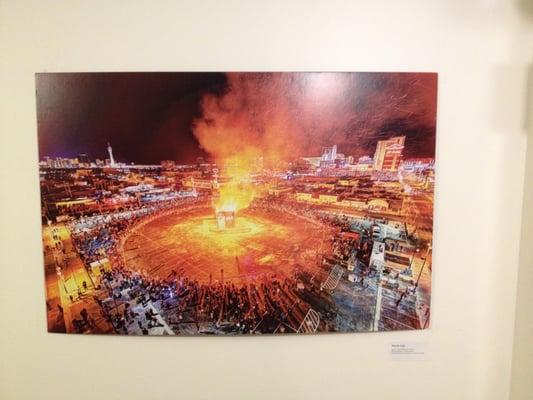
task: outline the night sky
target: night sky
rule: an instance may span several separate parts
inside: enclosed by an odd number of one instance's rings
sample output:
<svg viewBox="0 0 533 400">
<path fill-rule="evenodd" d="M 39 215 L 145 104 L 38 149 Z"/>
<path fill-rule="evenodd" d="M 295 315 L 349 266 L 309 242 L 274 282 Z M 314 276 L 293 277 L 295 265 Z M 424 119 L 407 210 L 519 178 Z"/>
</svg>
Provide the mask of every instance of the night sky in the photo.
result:
<svg viewBox="0 0 533 400">
<path fill-rule="evenodd" d="M 406 134 L 405 157 L 433 157 L 435 152 L 435 128 L 437 84 L 437 74 L 404 73 L 400 74 L 378 73 L 341 74 L 265 73 L 55 73 L 36 75 L 38 133 L 40 158 L 47 156 L 75 157 L 82 152 L 88 154 L 90 159 L 107 158 L 106 145 L 110 141 L 116 159 L 121 162 L 156 163 L 166 159 L 193 163 L 198 156 L 220 158 L 243 150 L 246 143 L 267 157 L 274 153 L 307 156 L 319 155 L 322 147 L 337 144 L 340 152 L 357 157 L 373 154 L 377 140 Z"/>
</svg>

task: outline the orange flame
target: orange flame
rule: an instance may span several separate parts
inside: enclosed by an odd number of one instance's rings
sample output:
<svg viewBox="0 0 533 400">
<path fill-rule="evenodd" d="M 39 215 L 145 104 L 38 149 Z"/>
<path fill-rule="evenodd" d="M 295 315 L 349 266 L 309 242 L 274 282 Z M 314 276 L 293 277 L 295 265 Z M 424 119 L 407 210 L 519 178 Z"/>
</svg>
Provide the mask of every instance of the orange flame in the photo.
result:
<svg viewBox="0 0 533 400">
<path fill-rule="evenodd" d="M 248 207 L 256 195 L 256 191 L 254 187 L 250 175 L 254 168 L 252 160 L 244 154 L 240 154 L 224 160 L 223 175 L 230 180 L 221 184 L 219 191 L 219 198 L 215 205 L 217 211 L 237 211 Z"/>
<path fill-rule="evenodd" d="M 219 210 L 230 208 L 237 210 L 248 207 L 255 196 L 257 187 L 251 182 L 250 175 L 257 170 L 262 168 L 259 161 L 263 159 L 270 164 L 279 166 L 285 162 L 293 160 L 298 155 L 319 153 L 324 142 L 331 145 L 330 135 L 334 131 L 342 131 L 337 125 L 339 118 L 332 118 L 331 113 L 341 103 L 345 104 L 346 82 L 350 75 L 342 74 L 314 74 L 292 73 L 267 74 L 261 73 L 228 73 L 227 78 L 227 90 L 221 94 L 207 93 L 202 97 L 202 117 L 195 120 L 194 133 L 203 149 L 222 165 L 223 175 L 231 180 L 220 185 L 220 198 L 214 206 Z M 342 129 L 343 138 L 346 130 Z"/>
</svg>

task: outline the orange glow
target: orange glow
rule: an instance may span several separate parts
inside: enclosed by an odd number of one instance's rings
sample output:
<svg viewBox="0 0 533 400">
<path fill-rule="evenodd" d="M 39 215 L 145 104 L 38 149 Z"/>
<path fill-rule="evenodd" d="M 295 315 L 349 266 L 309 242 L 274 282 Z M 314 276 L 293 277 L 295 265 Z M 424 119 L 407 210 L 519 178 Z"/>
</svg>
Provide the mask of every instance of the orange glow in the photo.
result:
<svg viewBox="0 0 533 400">
<path fill-rule="evenodd" d="M 250 155 L 256 152 L 250 151 L 244 151 L 244 152 L 228 158 L 222 161 L 224 170 L 224 177 L 231 179 L 220 186 L 219 191 L 219 197 L 215 204 L 216 211 L 231 211 L 235 212 L 247 208 L 250 204 L 256 195 L 256 190 L 252 183 L 250 175 L 254 168 L 254 160 Z M 254 150 L 251 146 L 249 150 Z"/>
<path fill-rule="evenodd" d="M 230 211 L 235 212 L 247 208 L 250 204 L 255 196 L 255 191 L 251 184 L 245 184 L 237 182 L 230 182 L 221 187 L 219 193 L 219 198 L 215 205 L 216 211 Z"/>
<path fill-rule="evenodd" d="M 145 270 L 148 275 L 166 277 L 178 265 L 190 265 L 185 274 L 190 278 L 197 279 L 203 283 L 209 282 L 211 273 L 214 281 L 220 279 L 220 270 L 224 269 L 224 279 L 237 283 L 248 283 L 251 276 L 264 273 L 290 276 L 293 272 L 296 264 L 307 266 L 313 270 L 316 251 L 322 243 L 324 234 L 322 227 L 292 216 L 271 215 L 243 210 L 239 215 L 233 229 L 219 230 L 209 207 L 165 216 L 154 220 L 145 227 L 140 228 L 143 233 L 145 229 L 154 229 L 158 231 L 157 239 L 151 238 L 145 234 L 133 234 L 126 238 L 122 250 L 132 269 L 140 271 Z M 149 249 L 157 249 L 169 255 L 163 259 L 154 259 Z M 294 253 L 293 243 L 303 243 L 302 251 Z M 328 247 L 329 242 L 323 245 Z"/>
</svg>

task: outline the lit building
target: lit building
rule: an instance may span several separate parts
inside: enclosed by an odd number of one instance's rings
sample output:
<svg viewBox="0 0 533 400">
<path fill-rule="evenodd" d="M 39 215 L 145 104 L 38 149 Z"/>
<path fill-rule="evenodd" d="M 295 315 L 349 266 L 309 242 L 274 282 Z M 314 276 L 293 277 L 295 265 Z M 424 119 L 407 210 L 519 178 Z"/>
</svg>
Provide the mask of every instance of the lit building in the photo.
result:
<svg viewBox="0 0 533 400">
<path fill-rule="evenodd" d="M 200 188 L 201 189 L 211 189 L 215 187 L 215 184 L 219 187 L 220 183 L 218 179 L 215 181 L 209 178 L 194 178 L 193 176 L 182 179 L 182 186 L 186 188 L 196 189 Z"/>
<path fill-rule="evenodd" d="M 161 167 L 166 170 L 171 170 L 175 169 L 175 162 L 171 160 L 165 160 L 161 161 Z"/>
<path fill-rule="evenodd" d="M 277 196 L 278 197 L 288 193 L 290 193 L 294 190 L 293 189 L 292 187 L 279 187 L 275 186 L 277 187 L 272 187 L 268 189 L 268 194 L 273 196 Z"/>
<path fill-rule="evenodd" d="M 321 159 L 322 159 L 322 161 L 330 162 L 334 162 L 337 157 L 337 145 L 333 145 L 332 147 L 328 147 L 324 148 Z"/>
<path fill-rule="evenodd" d="M 359 180 L 357 179 L 346 177 L 342 178 L 340 178 L 337 182 L 337 186 L 342 187 L 350 187 L 357 186 Z"/>
<path fill-rule="evenodd" d="M 306 192 L 297 192 L 296 195 L 296 199 L 297 201 L 310 202 L 312 201 L 312 193 Z"/>
<path fill-rule="evenodd" d="M 49 156 L 45 156 L 44 159 L 44 165 L 47 167 L 51 168 L 53 165 L 53 161 Z"/>
<path fill-rule="evenodd" d="M 114 167 L 115 165 L 115 161 L 114 159 L 111 145 L 108 143 L 107 149 L 109 154 L 110 166 Z"/>
<path fill-rule="evenodd" d="M 312 166 L 315 167 L 319 167 L 322 158 L 320 157 L 304 157 L 301 159 L 308 163 Z"/>
<path fill-rule="evenodd" d="M 363 156 L 358 158 L 358 164 L 373 164 L 373 159 L 369 156 Z"/>
<path fill-rule="evenodd" d="M 378 141 L 374 155 L 373 166 L 374 171 L 397 171 L 400 164 L 405 142 L 405 136 L 399 136 L 386 140 Z"/>
<path fill-rule="evenodd" d="M 57 157 L 54 162 L 54 167 L 57 168 L 71 168 L 72 166 L 72 160 L 67 158 L 65 158 Z"/>
<path fill-rule="evenodd" d="M 364 172 L 371 171 L 372 169 L 373 164 L 373 160 L 371 157 L 367 156 L 363 156 L 359 158 L 357 162 L 354 166 L 354 170 L 360 172 Z"/>
<path fill-rule="evenodd" d="M 358 209 L 364 209 L 367 207 L 366 200 L 357 198 L 345 198 L 341 200 L 340 204 L 341 206 L 353 208 Z"/>
<path fill-rule="evenodd" d="M 409 159 L 402 162 L 402 166 L 401 167 L 404 171 L 409 172 L 421 172 L 427 170 L 434 169 L 434 158 L 412 158 L 414 159 Z"/>
<path fill-rule="evenodd" d="M 323 204 L 327 204 L 336 203 L 338 200 L 338 194 L 324 193 L 323 194 L 319 194 L 318 199 L 318 203 Z"/>
</svg>

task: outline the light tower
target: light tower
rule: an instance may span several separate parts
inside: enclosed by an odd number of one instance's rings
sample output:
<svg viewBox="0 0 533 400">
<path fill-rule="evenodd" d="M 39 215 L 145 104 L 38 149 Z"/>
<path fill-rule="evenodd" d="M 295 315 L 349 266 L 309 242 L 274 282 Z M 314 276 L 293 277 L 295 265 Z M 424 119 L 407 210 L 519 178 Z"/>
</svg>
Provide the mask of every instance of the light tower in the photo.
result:
<svg viewBox="0 0 533 400">
<path fill-rule="evenodd" d="M 113 168 L 115 166 L 115 162 L 112 151 L 112 148 L 109 142 L 108 141 L 107 149 L 109 154 L 110 164 Z"/>
</svg>

